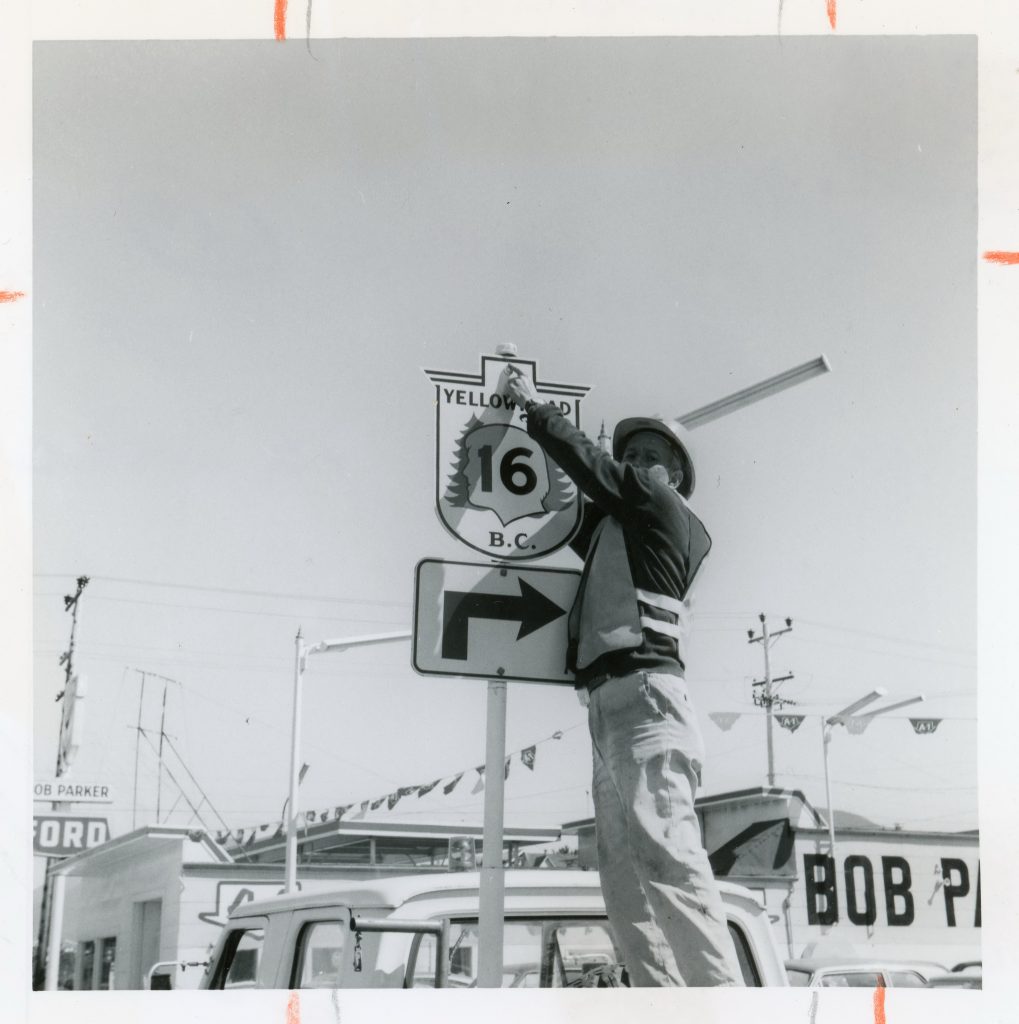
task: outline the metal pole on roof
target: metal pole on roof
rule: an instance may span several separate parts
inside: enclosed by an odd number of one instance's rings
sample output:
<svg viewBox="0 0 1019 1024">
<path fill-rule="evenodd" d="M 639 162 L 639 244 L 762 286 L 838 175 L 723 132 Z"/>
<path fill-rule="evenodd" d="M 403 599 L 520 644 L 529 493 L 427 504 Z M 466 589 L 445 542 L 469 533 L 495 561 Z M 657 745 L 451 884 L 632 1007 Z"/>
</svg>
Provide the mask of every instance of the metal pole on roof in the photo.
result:
<svg viewBox="0 0 1019 1024">
<path fill-rule="evenodd" d="M 862 715 L 857 714 L 860 710 L 888 694 L 884 687 L 878 687 L 835 714 L 822 720 L 825 778 L 830 854 L 834 866 L 835 860 L 835 834 L 829 771 L 829 748 L 833 729 L 836 724 L 846 726 L 848 721 L 867 720 L 900 708 L 924 701 L 925 697 L 921 695 L 913 696 Z"/>
<path fill-rule="evenodd" d="M 297 836 L 298 788 L 301 776 L 300 747 L 300 728 L 303 675 L 307 656 L 328 651 L 342 651 L 352 647 L 410 639 L 413 633 L 407 630 L 326 640 L 307 646 L 302 643 L 302 635 L 299 629 L 295 639 L 295 655 L 290 776 L 287 816 L 287 830 L 284 892 L 294 892 L 297 886 Z"/>
<path fill-rule="evenodd" d="M 305 658 L 305 649 L 302 644 L 302 635 L 299 628 L 295 640 L 295 661 L 292 718 L 290 781 L 288 802 L 284 892 L 289 893 L 296 890 L 297 826 L 298 789 L 300 766 L 299 761 L 301 700 L 302 680 Z"/>
</svg>

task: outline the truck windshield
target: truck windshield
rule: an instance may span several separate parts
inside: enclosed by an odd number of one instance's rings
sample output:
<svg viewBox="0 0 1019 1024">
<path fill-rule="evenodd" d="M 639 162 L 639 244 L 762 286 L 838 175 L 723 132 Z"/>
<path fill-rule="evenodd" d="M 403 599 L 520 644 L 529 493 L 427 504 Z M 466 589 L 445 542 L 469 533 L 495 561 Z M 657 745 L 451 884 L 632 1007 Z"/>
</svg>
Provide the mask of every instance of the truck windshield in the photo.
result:
<svg viewBox="0 0 1019 1024">
<path fill-rule="evenodd" d="M 210 989 L 231 989 L 255 987 L 264 940 L 264 926 L 233 928 L 226 936 L 213 979 L 209 986 Z"/>
<path fill-rule="evenodd" d="M 561 987 L 620 984 L 622 970 L 606 921 L 595 919 L 518 919 L 506 919 L 503 938 L 503 987 Z M 449 986 L 454 988 L 477 987 L 479 929 L 477 919 L 463 919 L 450 922 Z M 434 985 L 436 944 L 432 936 L 423 936 L 414 942 L 405 987 L 430 987 Z"/>
</svg>

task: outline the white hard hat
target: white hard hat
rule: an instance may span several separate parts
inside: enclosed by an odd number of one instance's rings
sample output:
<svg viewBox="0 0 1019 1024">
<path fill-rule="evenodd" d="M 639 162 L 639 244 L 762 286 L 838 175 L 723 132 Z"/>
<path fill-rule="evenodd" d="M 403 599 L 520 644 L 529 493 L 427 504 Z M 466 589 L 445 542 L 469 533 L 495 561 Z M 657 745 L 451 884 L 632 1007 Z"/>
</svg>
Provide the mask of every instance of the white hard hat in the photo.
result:
<svg viewBox="0 0 1019 1024">
<path fill-rule="evenodd" d="M 682 466 L 683 478 L 678 489 L 685 498 L 689 498 L 694 490 L 695 480 L 694 464 L 689 448 L 687 431 L 675 420 L 667 421 L 657 417 L 630 417 L 620 421 L 614 430 L 612 447 L 614 459 L 621 460 L 626 440 L 635 433 L 642 431 L 650 431 L 658 434 L 666 440 L 679 457 Z"/>
</svg>

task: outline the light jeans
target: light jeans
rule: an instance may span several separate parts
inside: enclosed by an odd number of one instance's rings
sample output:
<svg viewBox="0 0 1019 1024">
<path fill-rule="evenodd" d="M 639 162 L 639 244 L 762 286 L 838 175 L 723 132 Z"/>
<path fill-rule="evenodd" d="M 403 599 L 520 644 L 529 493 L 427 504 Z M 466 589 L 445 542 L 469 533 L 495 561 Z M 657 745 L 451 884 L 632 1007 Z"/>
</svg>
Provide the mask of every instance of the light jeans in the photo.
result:
<svg viewBox="0 0 1019 1024">
<path fill-rule="evenodd" d="M 590 694 L 589 719 L 594 761 L 593 784 L 599 869 L 608 916 L 633 986 L 694 986 L 743 985 L 720 897 L 702 840 L 693 804 L 703 758 L 703 743 L 684 679 L 674 675 L 640 672 L 607 680 Z"/>
</svg>

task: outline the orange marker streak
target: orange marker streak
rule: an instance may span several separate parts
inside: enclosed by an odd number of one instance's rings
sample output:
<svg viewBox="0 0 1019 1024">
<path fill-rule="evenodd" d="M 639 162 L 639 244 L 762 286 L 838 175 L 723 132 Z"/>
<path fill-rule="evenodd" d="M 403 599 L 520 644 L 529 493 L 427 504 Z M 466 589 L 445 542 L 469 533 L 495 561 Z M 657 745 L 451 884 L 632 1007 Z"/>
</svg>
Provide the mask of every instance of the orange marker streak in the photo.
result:
<svg viewBox="0 0 1019 1024">
<path fill-rule="evenodd" d="M 25 293 L 17 291 L 0 291 L 0 302 L 13 302 L 23 297 Z"/>
<path fill-rule="evenodd" d="M 286 1016 L 286 1024 L 300 1024 L 300 998 L 298 992 L 291 992 L 287 1005 Z"/>
<path fill-rule="evenodd" d="M 984 259 L 990 262 L 998 263 L 1004 265 L 1014 265 L 1019 264 L 1019 252 L 999 251 L 988 251 L 984 253 Z"/>
<path fill-rule="evenodd" d="M 830 24 L 833 31 L 836 27 L 837 13 L 837 4 L 836 0 L 827 0 L 827 13 Z"/>
<path fill-rule="evenodd" d="M 286 22 L 287 4 L 288 0 L 275 0 L 274 23 L 275 37 L 277 41 L 283 41 L 286 37 Z"/>
<path fill-rule="evenodd" d="M 884 1008 L 885 996 L 885 988 L 883 986 L 875 988 L 873 1000 L 874 1010 L 874 1020 L 875 1024 L 886 1024 L 886 1020 Z"/>
</svg>

